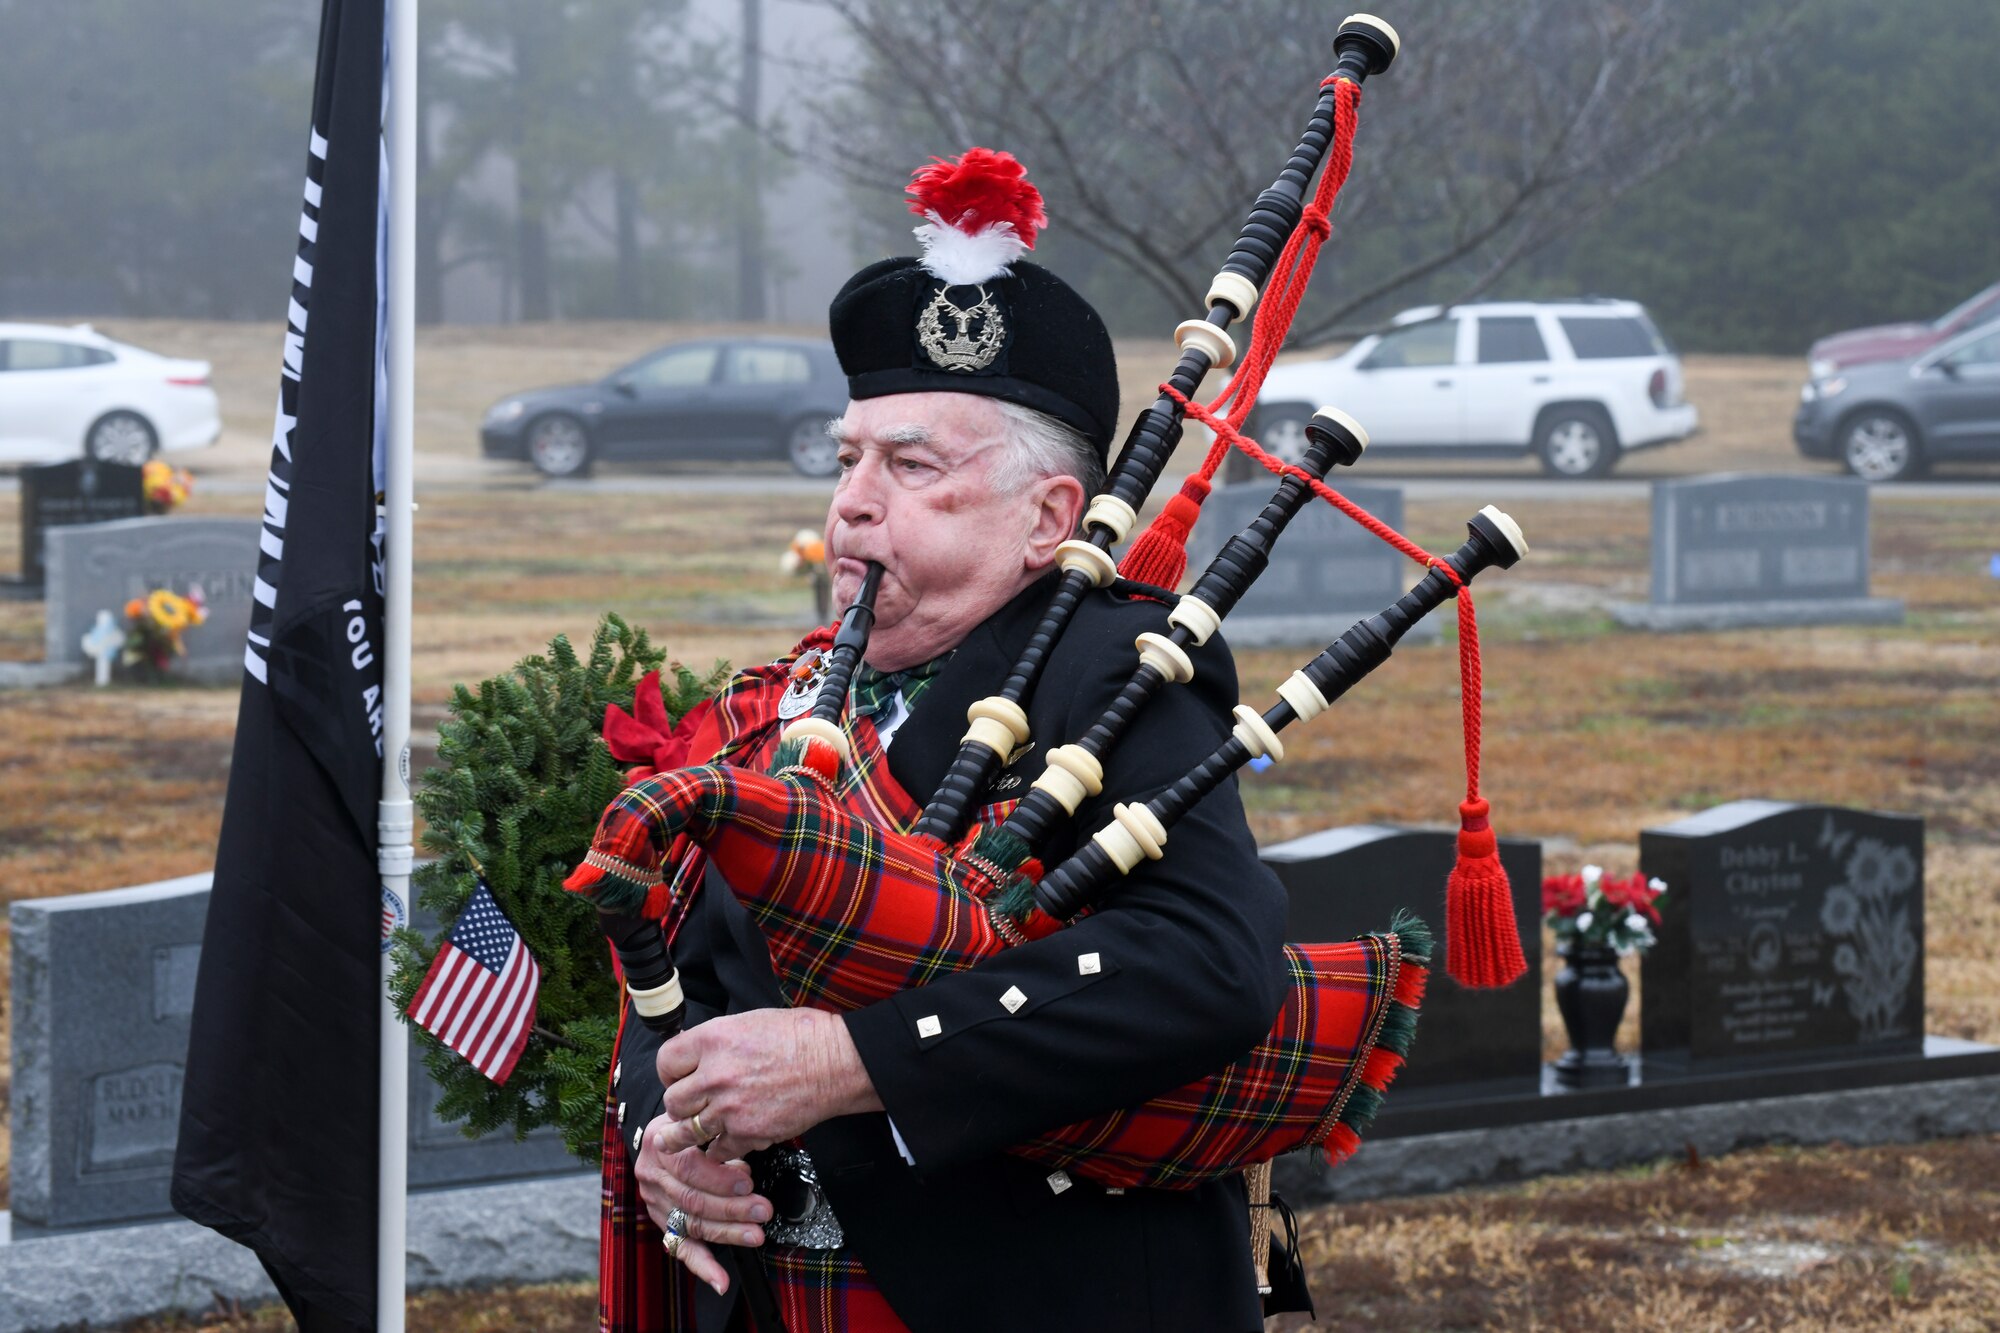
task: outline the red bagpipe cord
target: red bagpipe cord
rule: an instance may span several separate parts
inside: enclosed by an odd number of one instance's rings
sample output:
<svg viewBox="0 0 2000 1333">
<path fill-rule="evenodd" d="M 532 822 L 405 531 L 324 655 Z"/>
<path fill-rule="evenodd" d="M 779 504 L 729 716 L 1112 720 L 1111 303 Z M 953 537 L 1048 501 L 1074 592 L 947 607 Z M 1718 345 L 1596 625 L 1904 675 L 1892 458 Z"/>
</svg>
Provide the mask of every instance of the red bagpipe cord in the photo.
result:
<svg viewBox="0 0 2000 1333">
<path fill-rule="evenodd" d="M 1316 478 L 1269 455 L 1241 430 L 1296 316 L 1321 247 L 1331 232 L 1330 212 L 1352 165 L 1352 146 L 1360 89 L 1348 80 L 1333 80 L 1336 91 L 1334 135 L 1315 195 L 1279 257 L 1253 324 L 1251 344 L 1243 366 L 1224 392 L 1206 406 L 1192 402 L 1168 383 L 1159 387 L 1192 418 L 1209 427 L 1216 437 L 1203 463 L 1127 551 L 1118 570 L 1125 577 L 1172 590 L 1185 572 L 1185 544 L 1221 462 L 1234 447 L 1271 472 L 1299 477 L 1316 495 L 1425 568 L 1440 569 L 1457 584 L 1462 714 L 1467 783 L 1460 813 L 1456 863 L 1446 883 L 1446 971 L 1463 986 L 1487 988 L 1509 985 L 1527 971 L 1511 894 L 1479 785 L 1481 734 L 1481 669 L 1472 593 L 1454 569 Z"/>
<path fill-rule="evenodd" d="M 1061 927 L 1044 917 L 1024 929 L 987 908 L 1001 886 L 982 864 L 929 837 L 888 830 L 842 803 L 819 775 L 794 768 L 775 775 L 713 763 L 653 776 L 629 787 L 606 809 L 588 856 L 564 886 L 615 907 L 651 897 L 680 837 L 699 846 L 758 924 L 788 1003 L 841 1012 L 878 1002 Z M 1336 1162 L 1351 1152 L 1406 1055 L 1427 974 L 1429 938 L 1420 923 L 1399 924 L 1390 932 L 1339 944 L 1288 945 L 1286 1000 L 1263 1041 L 1225 1069 L 1134 1107 L 1053 1130 L 1013 1151 L 1108 1186 L 1183 1188 L 1298 1147 L 1318 1145 Z"/>
</svg>

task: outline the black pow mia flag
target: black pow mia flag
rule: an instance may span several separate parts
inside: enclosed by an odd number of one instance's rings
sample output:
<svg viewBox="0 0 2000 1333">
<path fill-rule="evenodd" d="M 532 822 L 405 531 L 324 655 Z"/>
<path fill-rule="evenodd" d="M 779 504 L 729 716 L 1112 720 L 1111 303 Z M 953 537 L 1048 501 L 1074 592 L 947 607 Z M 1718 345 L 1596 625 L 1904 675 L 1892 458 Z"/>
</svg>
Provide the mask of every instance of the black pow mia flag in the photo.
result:
<svg viewBox="0 0 2000 1333">
<path fill-rule="evenodd" d="M 172 1187 L 176 1210 L 255 1250 L 304 1331 L 374 1329 L 378 1054 L 384 900 L 376 859 L 381 764 L 383 603 L 382 533 L 377 514 L 384 418 L 384 0 L 324 0 L 308 155 L 243 690 L 198 980 Z"/>
</svg>

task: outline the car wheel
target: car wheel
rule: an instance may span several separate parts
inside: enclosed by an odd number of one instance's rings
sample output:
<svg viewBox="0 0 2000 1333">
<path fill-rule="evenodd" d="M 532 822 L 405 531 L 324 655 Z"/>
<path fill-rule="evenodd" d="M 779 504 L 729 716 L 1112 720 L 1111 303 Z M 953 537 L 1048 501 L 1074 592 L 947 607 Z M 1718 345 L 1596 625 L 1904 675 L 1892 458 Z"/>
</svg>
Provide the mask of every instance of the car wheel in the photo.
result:
<svg viewBox="0 0 2000 1333">
<path fill-rule="evenodd" d="M 785 437 L 785 451 L 792 466 L 800 475 L 811 478 L 824 478 L 836 475 L 839 471 L 838 446 L 828 434 L 825 418 L 807 417 L 793 424 Z"/>
<path fill-rule="evenodd" d="M 591 461 L 591 443 L 583 423 L 576 418 L 562 413 L 552 413 L 538 418 L 529 424 L 526 432 L 528 457 L 538 471 L 551 478 L 576 477 L 587 474 Z"/>
<path fill-rule="evenodd" d="M 1565 478 L 1586 478 L 1606 476 L 1615 466 L 1620 450 L 1612 424 L 1602 409 L 1590 405 L 1553 409 L 1542 419 L 1535 445 L 1546 473 Z"/>
<path fill-rule="evenodd" d="M 157 436 L 152 426 L 146 419 L 131 411 L 120 410 L 108 413 L 96 421 L 85 435 L 85 455 L 93 460 L 139 466 L 149 460 L 157 450 Z"/>
<path fill-rule="evenodd" d="M 1909 420 L 1898 413 L 1880 409 L 1864 409 L 1843 424 L 1839 437 L 1839 456 L 1849 473 L 1870 482 L 1890 482 L 1913 477 L 1922 470 L 1922 455 L 1915 428 Z"/>
</svg>

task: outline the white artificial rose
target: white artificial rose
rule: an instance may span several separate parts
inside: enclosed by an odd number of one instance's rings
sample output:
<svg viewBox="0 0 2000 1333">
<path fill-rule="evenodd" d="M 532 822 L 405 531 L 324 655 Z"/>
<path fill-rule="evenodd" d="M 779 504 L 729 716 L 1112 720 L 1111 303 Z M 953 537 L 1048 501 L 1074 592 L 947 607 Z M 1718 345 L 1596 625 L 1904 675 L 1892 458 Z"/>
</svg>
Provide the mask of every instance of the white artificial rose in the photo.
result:
<svg viewBox="0 0 2000 1333">
<path fill-rule="evenodd" d="M 1648 924 L 1646 918 L 1639 914 L 1633 913 L 1627 917 L 1624 923 L 1626 929 L 1636 932 L 1644 932 Z"/>
<path fill-rule="evenodd" d="M 1579 932 L 1584 932 L 1590 929 L 1594 920 L 1594 914 L 1586 910 L 1576 918 L 1576 925 Z"/>
</svg>

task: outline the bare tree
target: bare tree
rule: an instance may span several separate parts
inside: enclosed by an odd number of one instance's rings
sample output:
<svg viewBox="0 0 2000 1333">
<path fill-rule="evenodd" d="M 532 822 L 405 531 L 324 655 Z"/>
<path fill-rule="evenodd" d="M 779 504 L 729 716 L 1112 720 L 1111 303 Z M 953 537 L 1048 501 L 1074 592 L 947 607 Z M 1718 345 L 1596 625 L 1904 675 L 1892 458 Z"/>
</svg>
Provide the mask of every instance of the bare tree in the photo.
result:
<svg viewBox="0 0 2000 1333">
<path fill-rule="evenodd" d="M 894 189 L 915 163 L 977 143 L 1014 150 L 1044 190 L 1059 234 L 1093 247 L 1175 311 L 1193 310 L 1256 193 L 1270 181 L 1309 112 L 1318 81 L 1331 65 L 1332 21 L 1302 21 L 1294 0 L 1113 0 L 1053 9 L 1039 0 L 823 0 L 846 20 L 865 53 L 858 71 L 831 84 L 826 107 L 808 123 L 832 128 L 800 147 L 855 182 Z M 1406 16 L 1401 59 L 1366 88 L 1352 174 L 1334 216 L 1342 237 L 1321 262 L 1327 272 L 1294 335 L 1307 340 L 1371 314 L 1394 295 L 1464 300 L 1483 293 L 1522 259 L 1572 231 L 1703 141 L 1751 99 L 1778 58 L 1800 0 L 1750 6 L 1695 0 L 1442 0 Z"/>
</svg>

